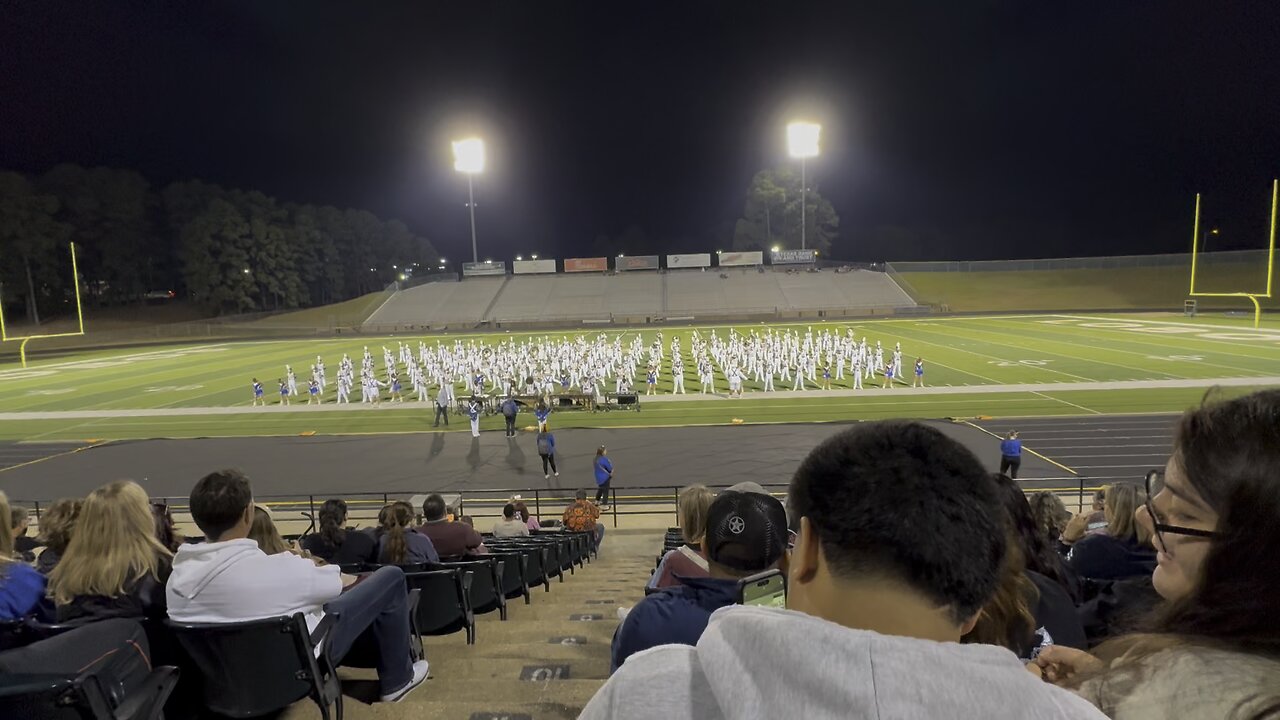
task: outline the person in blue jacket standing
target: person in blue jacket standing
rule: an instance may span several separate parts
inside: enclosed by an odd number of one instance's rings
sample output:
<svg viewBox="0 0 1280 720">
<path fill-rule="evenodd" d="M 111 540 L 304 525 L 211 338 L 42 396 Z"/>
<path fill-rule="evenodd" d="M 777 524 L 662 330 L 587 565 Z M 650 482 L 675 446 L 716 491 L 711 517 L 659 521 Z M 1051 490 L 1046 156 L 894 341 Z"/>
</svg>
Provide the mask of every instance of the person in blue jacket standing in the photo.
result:
<svg viewBox="0 0 1280 720">
<path fill-rule="evenodd" d="M 556 466 L 555 455 L 555 439 L 553 434 L 548 431 L 539 431 L 537 435 L 537 450 L 542 462 L 542 466 L 544 471 L 544 478 L 550 478 L 549 473 L 554 473 L 556 477 L 560 477 Z"/>
<path fill-rule="evenodd" d="M 594 463 L 594 471 L 597 490 L 595 502 L 603 507 L 607 507 L 608 503 L 610 483 L 613 475 L 613 465 L 608 457 L 606 447 L 601 445 L 597 451 Z"/>
<path fill-rule="evenodd" d="M 1009 431 L 1001 444 L 1001 451 L 1000 474 L 1006 474 L 1013 479 L 1017 478 L 1021 460 L 1022 447 L 1016 431 Z"/>
</svg>

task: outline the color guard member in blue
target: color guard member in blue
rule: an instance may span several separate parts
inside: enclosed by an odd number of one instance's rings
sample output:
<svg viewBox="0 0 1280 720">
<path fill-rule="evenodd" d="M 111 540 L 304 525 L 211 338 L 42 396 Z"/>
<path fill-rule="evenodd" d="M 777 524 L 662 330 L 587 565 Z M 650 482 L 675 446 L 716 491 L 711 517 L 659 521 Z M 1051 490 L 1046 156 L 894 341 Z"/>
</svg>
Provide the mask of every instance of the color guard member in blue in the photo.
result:
<svg viewBox="0 0 1280 720">
<path fill-rule="evenodd" d="M 892 364 L 886 363 L 884 366 L 884 381 L 881 389 L 887 388 L 891 388 L 893 383 L 894 373 Z"/>
<path fill-rule="evenodd" d="M 252 405 L 256 406 L 260 404 L 265 406 L 264 390 L 262 385 L 255 376 L 252 381 L 253 397 Z"/>
<path fill-rule="evenodd" d="M 402 402 L 401 391 L 402 386 L 397 374 L 392 374 L 390 379 L 391 401 L 394 402 Z"/>
<path fill-rule="evenodd" d="M 824 366 L 822 376 L 823 380 L 822 389 L 827 390 L 832 390 L 831 375 L 831 371 L 829 366 Z"/>
<path fill-rule="evenodd" d="M 308 389 L 309 394 L 308 405 L 316 403 L 320 401 L 319 394 L 320 388 L 317 380 L 313 377 L 309 382 Z"/>
<path fill-rule="evenodd" d="M 656 370 L 652 365 L 648 369 L 646 379 L 647 388 L 646 395 L 655 395 L 656 387 L 657 374 Z"/>
<path fill-rule="evenodd" d="M 534 412 L 537 423 L 538 432 L 547 432 L 548 428 L 548 419 L 552 409 L 544 401 L 539 400 L 534 409 Z"/>
<path fill-rule="evenodd" d="M 925 387 L 924 376 L 924 366 L 921 358 L 917 358 L 915 364 L 913 386 Z"/>
<path fill-rule="evenodd" d="M 1000 474 L 1007 474 L 1011 479 L 1016 479 L 1020 465 L 1022 448 L 1017 431 L 1009 431 L 1001 444 L 1001 451 Z"/>
<path fill-rule="evenodd" d="M 282 379 L 278 379 L 280 398 L 280 404 L 285 405 L 290 405 L 289 396 L 290 392 L 287 383 Z"/>
</svg>

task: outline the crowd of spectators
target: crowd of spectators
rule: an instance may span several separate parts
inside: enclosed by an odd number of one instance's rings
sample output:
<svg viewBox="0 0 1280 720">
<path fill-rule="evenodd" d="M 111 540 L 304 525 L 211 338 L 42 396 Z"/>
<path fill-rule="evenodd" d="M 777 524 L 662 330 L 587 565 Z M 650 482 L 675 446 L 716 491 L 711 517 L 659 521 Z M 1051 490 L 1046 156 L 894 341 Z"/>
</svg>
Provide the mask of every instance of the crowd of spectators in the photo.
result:
<svg viewBox="0 0 1280 720">
<path fill-rule="evenodd" d="M 899 421 L 858 423 L 818 444 L 798 466 L 783 501 L 750 482 L 716 493 L 701 485 L 688 486 L 677 499 L 683 546 L 664 554 L 642 600 L 626 613 L 613 636 L 610 678 L 581 713 L 586 718 L 865 717 L 1199 719 L 1280 717 L 1280 389 L 1202 404 L 1181 418 L 1169 463 L 1134 482 L 1109 485 L 1074 517 L 1052 492 L 1025 494 L 1009 476 L 989 473 L 967 448 L 927 424 Z M 407 582 L 401 566 L 485 555 L 484 538 L 434 494 L 425 499 L 418 527 L 414 507 L 400 500 L 382 507 L 376 528 L 350 529 L 343 500 L 326 501 L 318 513 L 317 530 L 295 543 L 282 537 L 268 508 L 254 503 L 250 480 L 238 471 L 224 469 L 199 479 L 189 495 L 190 514 L 203 536 L 191 542 L 177 534 L 170 511 L 130 480 L 107 483 L 80 499 L 58 500 L 40 516 L 38 538 L 29 534 L 29 514 L 0 494 L 0 622 L 28 618 L 71 625 L 74 630 L 19 650 L 0 651 L 0 672 L 90 666 L 104 657 L 147 657 L 142 622 L 226 623 L 302 613 L 311 631 L 326 621 L 329 652 L 339 663 L 357 643 L 373 648 L 382 701 L 399 701 L 424 681 L 429 667 L 411 643 Z M 771 572 L 785 578 L 785 608 L 742 605 L 744 581 Z M 604 538 L 599 506 L 582 489 L 561 516 L 565 528 Z M 495 537 L 521 537 L 539 524 L 514 497 L 493 529 Z M 124 685 L 147 663 L 117 666 Z M 350 575 L 342 566 L 372 564 L 377 569 Z"/>
</svg>

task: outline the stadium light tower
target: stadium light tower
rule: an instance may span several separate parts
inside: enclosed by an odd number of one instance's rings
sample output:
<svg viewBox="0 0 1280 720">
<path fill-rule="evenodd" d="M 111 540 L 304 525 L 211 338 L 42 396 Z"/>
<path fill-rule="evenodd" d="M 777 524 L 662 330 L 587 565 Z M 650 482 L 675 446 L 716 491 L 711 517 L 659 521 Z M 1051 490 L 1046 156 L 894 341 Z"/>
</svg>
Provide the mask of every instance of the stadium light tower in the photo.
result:
<svg viewBox="0 0 1280 720">
<path fill-rule="evenodd" d="M 806 216 L 807 194 L 806 158 L 815 157 L 819 154 L 819 140 L 821 125 L 814 123 L 797 121 L 787 124 L 787 136 L 788 150 L 790 157 L 801 159 L 802 175 L 802 227 L 801 250 L 806 249 Z"/>
<path fill-rule="evenodd" d="M 455 170 L 467 175 L 469 196 L 469 203 L 473 256 L 473 262 L 478 262 L 478 257 L 476 240 L 473 186 L 473 175 L 483 172 L 485 161 L 485 148 L 484 141 L 478 138 L 468 138 L 452 143 Z"/>
</svg>

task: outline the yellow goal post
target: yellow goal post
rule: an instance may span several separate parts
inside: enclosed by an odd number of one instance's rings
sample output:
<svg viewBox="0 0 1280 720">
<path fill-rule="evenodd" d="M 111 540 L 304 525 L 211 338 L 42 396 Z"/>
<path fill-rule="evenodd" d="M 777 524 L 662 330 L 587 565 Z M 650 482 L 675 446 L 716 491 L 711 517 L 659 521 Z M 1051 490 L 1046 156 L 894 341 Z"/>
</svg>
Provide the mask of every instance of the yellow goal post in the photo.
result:
<svg viewBox="0 0 1280 720">
<path fill-rule="evenodd" d="M 1254 327 L 1259 328 L 1261 317 L 1261 306 L 1258 298 L 1270 299 L 1272 294 L 1276 240 L 1277 203 L 1280 198 L 1280 179 L 1273 180 L 1267 261 L 1266 283 L 1264 292 L 1197 292 L 1196 287 L 1196 276 L 1200 235 L 1200 193 L 1196 195 L 1191 264 L 1189 297 L 1239 297 L 1248 298 L 1254 306 Z"/>
<path fill-rule="evenodd" d="M 75 245 L 73 241 L 70 245 L 70 251 L 74 292 L 77 313 L 78 331 L 73 332 L 42 334 L 22 336 L 9 336 L 5 322 L 2 303 L 0 303 L 0 342 L 20 341 L 19 348 L 22 368 L 27 368 L 27 360 L 25 350 L 27 343 L 32 340 L 65 337 L 81 336 L 85 334 Z"/>
</svg>

